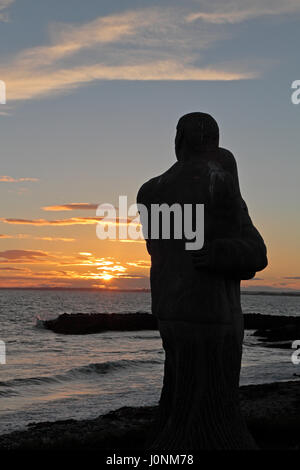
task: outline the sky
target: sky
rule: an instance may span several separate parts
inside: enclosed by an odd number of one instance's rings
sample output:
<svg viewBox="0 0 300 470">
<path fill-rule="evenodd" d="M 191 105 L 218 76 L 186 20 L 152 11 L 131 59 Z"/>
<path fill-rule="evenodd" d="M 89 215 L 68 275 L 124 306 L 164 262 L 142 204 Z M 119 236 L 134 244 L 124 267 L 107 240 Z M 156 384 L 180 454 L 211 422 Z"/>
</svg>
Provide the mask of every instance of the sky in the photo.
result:
<svg viewBox="0 0 300 470">
<path fill-rule="evenodd" d="M 119 195 L 127 195 L 129 204 L 134 203 L 137 191 L 143 182 L 163 172 L 175 162 L 174 143 L 176 123 L 183 114 L 194 111 L 209 112 L 218 121 L 221 132 L 221 146 L 231 150 L 237 160 L 241 190 L 253 221 L 265 239 L 268 251 L 269 266 L 252 280 L 242 282 L 245 289 L 300 290 L 299 247 L 299 136 L 300 106 L 291 102 L 291 83 L 300 78 L 298 57 L 300 0 L 188 0 L 183 1 L 89 0 L 0 0 L 0 79 L 6 84 L 6 104 L 0 104 L 1 161 L 0 174 L 0 287 L 87 287 L 121 289 L 148 288 L 150 260 L 143 241 L 99 240 L 96 235 L 96 207 L 103 202 L 118 206 Z"/>
</svg>

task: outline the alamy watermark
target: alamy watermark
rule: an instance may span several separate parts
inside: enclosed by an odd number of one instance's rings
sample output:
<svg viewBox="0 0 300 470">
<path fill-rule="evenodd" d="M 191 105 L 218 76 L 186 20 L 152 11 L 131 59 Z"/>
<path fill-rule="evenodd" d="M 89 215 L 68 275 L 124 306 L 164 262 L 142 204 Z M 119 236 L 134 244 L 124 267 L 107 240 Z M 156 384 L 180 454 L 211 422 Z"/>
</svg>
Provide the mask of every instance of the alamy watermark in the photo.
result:
<svg viewBox="0 0 300 470">
<path fill-rule="evenodd" d="M 109 239 L 113 240 L 118 239 L 123 240 L 127 239 L 134 240 L 153 239 L 151 240 L 164 239 L 170 239 L 185 240 L 185 250 L 199 250 L 203 247 L 204 241 L 204 204 L 180 204 L 176 203 L 169 205 L 165 203 L 161 204 L 150 204 L 149 208 L 142 204 L 133 204 L 128 207 L 127 196 L 119 196 L 119 205 L 117 210 L 112 204 L 103 203 L 99 205 L 96 212 L 97 217 L 101 219 L 98 223 L 96 229 L 97 237 L 102 240 Z"/>
<path fill-rule="evenodd" d="M 6 85 L 4 81 L 0 80 L 0 104 L 6 104 Z"/>
<path fill-rule="evenodd" d="M 291 347 L 296 350 L 292 353 L 291 358 L 291 360 L 294 365 L 299 365 L 300 363 L 300 340 L 294 340 Z"/>
<path fill-rule="evenodd" d="M 0 364 L 6 364 L 6 346 L 4 341 L 0 340 Z"/>
<path fill-rule="evenodd" d="M 291 99 L 292 103 L 296 105 L 300 104 L 300 80 L 296 80 L 292 82 L 291 88 L 295 90 L 295 91 L 292 92 Z"/>
</svg>

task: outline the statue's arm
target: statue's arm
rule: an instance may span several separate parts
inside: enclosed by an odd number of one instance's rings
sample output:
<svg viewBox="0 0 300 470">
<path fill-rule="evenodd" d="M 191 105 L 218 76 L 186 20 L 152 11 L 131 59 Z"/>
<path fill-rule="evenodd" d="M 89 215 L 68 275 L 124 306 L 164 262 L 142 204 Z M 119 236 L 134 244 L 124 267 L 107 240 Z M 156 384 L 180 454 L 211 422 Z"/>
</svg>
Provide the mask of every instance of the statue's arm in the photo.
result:
<svg viewBox="0 0 300 470">
<path fill-rule="evenodd" d="M 231 238 L 217 239 L 211 242 L 209 249 L 209 265 L 211 269 L 243 279 L 249 279 L 254 277 L 255 273 L 264 269 L 268 264 L 266 247 L 262 238 L 258 231 L 253 224 L 248 212 L 245 202 L 241 198 L 241 234 L 237 237 Z"/>
<path fill-rule="evenodd" d="M 253 224 L 248 212 L 247 206 L 241 195 L 239 183 L 238 171 L 236 161 L 232 153 L 226 149 L 222 149 L 227 162 L 228 169 L 232 176 L 236 186 L 236 190 L 239 196 L 241 203 L 240 209 L 241 233 L 239 236 L 232 238 L 227 238 L 215 240 L 211 243 L 206 255 L 207 263 L 214 270 L 229 274 L 241 279 L 250 279 L 254 277 L 256 272 L 260 271 L 266 267 L 268 263 L 267 258 L 267 251 L 263 239 L 258 231 Z"/>
<path fill-rule="evenodd" d="M 245 202 L 241 198 L 241 233 L 238 237 L 216 239 L 204 245 L 202 249 L 191 253 L 192 255 L 195 268 L 200 269 L 209 269 L 213 271 L 232 278 L 241 279 L 250 279 L 254 277 L 256 272 L 264 269 L 268 265 L 267 256 L 267 251 L 263 239 L 253 224 L 249 215 Z"/>
</svg>

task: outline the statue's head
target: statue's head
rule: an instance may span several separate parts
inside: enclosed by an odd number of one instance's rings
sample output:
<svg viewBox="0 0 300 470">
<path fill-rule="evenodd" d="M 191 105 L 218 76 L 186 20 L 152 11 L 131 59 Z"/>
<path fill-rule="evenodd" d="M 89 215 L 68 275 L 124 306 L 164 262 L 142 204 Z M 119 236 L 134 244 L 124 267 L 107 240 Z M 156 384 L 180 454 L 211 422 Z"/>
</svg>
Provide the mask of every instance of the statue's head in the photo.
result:
<svg viewBox="0 0 300 470">
<path fill-rule="evenodd" d="M 208 114 L 199 112 L 194 112 L 185 115 L 180 118 L 177 125 L 177 131 L 175 141 L 175 148 L 177 159 L 180 161 L 188 159 L 191 154 L 194 158 L 198 153 L 200 158 L 202 151 L 218 148 L 219 144 L 219 128 L 217 123 L 213 117 Z"/>
</svg>

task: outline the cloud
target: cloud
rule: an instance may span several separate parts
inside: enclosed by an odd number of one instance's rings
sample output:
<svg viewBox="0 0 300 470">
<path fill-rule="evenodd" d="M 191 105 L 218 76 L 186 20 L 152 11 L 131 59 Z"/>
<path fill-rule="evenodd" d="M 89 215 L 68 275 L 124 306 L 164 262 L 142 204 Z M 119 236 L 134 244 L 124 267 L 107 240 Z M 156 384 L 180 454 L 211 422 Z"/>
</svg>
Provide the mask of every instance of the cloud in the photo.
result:
<svg viewBox="0 0 300 470">
<path fill-rule="evenodd" d="M 201 6 L 201 10 L 187 15 L 185 19 L 189 22 L 200 20 L 209 23 L 221 24 L 224 23 L 239 23 L 251 19 L 266 16 L 270 16 L 297 13 L 300 13 L 300 4 L 299 0 L 285 0 L 284 2 L 281 0 L 233 0 L 224 2 L 224 0 L 220 0 L 211 2 L 201 0 L 199 2 Z"/>
<path fill-rule="evenodd" d="M 98 208 L 99 204 L 81 203 L 71 203 L 69 204 L 57 205 L 41 207 L 45 211 L 63 211 L 82 210 L 95 210 Z"/>
<path fill-rule="evenodd" d="M 60 237 L 31 237 L 25 236 L 27 237 L 22 236 L 19 238 L 30 238 L 35 240 L 46 241 L 51 241 L 49 242 L 56 241 L 54 242 L 58 241 L 70 243 L 68 242 L 74 242 L 75 240 L 74 238 Z"/>
<path fill-rule="evenodd" d="M 300 278 L 300 276 L 288 276 L 283 278 L 284 279 L 295 280 L 299 280 Z"/>
<path fill-rule="evenodd" d="M 32 265 L 29 267 L 22 267 L 18 268 L 9 266 L 0 267 L 0 286 L 16 286 L 20 287 L 37 286 L 49 286 L 90 287 L 109 286 L 113 288 L 115 283 L 126 288 L 128 282 L 135 281 L 138 283 L 143 280 L 148 283 L 148 279 L 145 276 L 129 271 L 129 267 L 124 265 L 113 257 L 99 258 L 95 255 L 89 252 L 81 252 L 69 257 L 69 263 L 61 262 L 61 258 L 60 253 L 54 253 L 50 254 L 46 252 L 25 250 L 11 250 L 0 253 L 0 262 L 26 264 Z M 72 266 L 72 268 L 58 269 L 61 265 L 68 266 Z M 43 271 L 38 268 L 39 264 L 43 264 Z M 1 262 L 1 257 L 5 260 Z M 51 258 L 52 262 L 47 261 Z"/>
<path fill-rule="evenodd" d="M 8 250 L 0 252 L 0 262 L 4 262 L 2 261 L 9 262 L 13 261 L 16 262 L 18 261 L 20 262 L 34 261 L 42 259 L 49 256 L 47 252 L 31 250 Z"/>
<path fill-rule="evenodd" d="M 151 267 L 151 263 L 150 261 L 142 260 L 138 260 L 140 261 L 132 262 L 127 262 L 127 265 L 134 267 L 140 268 L 147 269 Z"/>
<path fill-rule="evenodd" d="M 167 8 L 157 7 L 124 12 L 104 17 L 100 17 L 82 25 L 62 24 L 52 26 L 49 45 L 30 48 L 22 51 L 0 68 L 0 76 L 7 82 L 7 96 L 9 100 L 21 100 L 46 96 L 56 93 L 66 92 L 97 80 L 237 80 L 257 77 L 257 73 L 253 71 L 249 72 L 242 67 L 234 71 L 230 65 L 198 65 L 202 58 L 201 53 L 210 47 L 213 43 L 226 37 L 226 33 L 219 28 L 213 28 L 208 25 L 198 25 L 185 19 L 190 8 L 185 8 L 186 16 L 181 8 Z"/>
<path fill-rule="evenodd" d="M 21 273 L 27 272 L 27 269 L 23 268 L 17 268 L 9 266 L 7 267 L 0 267 L 0 271 L 10 271 L 23 272 Z"/>
<path fill-rule="evenodd" d="M 25 225 L 46 226 L 50 226 L 54 225 L 59 226 L 82 225 L 91 225 L 99 223 L 107 224 L 111 224 L 122 225 L 129 224 L 140 225 L 130 220 L 132 219 L 127 219 L 127 221 L 123 219 L 109 220 L 103 217 L 74 217 L 67 219 L 57 219 L 53 220 L 39 219 L 30 219 L 8 218 L 0 218 L 0 222 L 16 225 Z"/>
<path fill-rule="evenodd" d="M 0 276 L 0 287 L 12 287 L 35 288 L 39 287 L 54 288 L 66 287 L 67 288 L 108 288 L 113 290 L 130 288 L 131 287 L 136 287 L 136 283 L 143 282 L 141 288 L 148 287 L 148 280 L 141 276 L 129 275 L 115 278 L 115 277 L 103 274 L 103 276 L 98 275 L 94 276 L 90 273 L 85 273 L 79 276 L 76 272 L 68 271 L 64 272 L 56 271 L 34 272 L 28 271 L 25 276 L 23 273 L 15 273 L 11 275 Z M 133 286 L 129 284 L 131 280 L 134 282 Z"/>
<path fill-rule="evenodd" d="M 40 264 L 60 266 L 88 266 L 86 265 L 98 266 L 98 259 L 94 257 L 90 258 L 82 255 L 75 254 L 71 254 L 67 255 L 63 252 L 50 252 L 39 250 L 8 250 L 0 252 L 0 264 L 6 263 L 5 264 L 13 262 L 13 263 L 26 264 Z"/>
<path fill-rule="evenodd" d="M 0 176 L 0 182 L 11 183 L 36 182 L 38 181 L 38 178 L 26 177 L 16 178 L 9 176 L 4 175 Z"/>
<path fill-rule="evenodd" d="M 68 219 L 51 220 L 41 219 L 28 219 L 6 218 L 0 218 L 1 222 L 10 224 L 19 225 L 26 225 L 45 226 L 58 225 L 58 226 L 81 225 L 88 225 L 95 224 L 101 221 L 103 219 L 99 217 L 76 217 Z"/>
<path fill-rule="evenodd" d="M 175 60 L 156 61 L 133 65 L 108 66 L 104 64 L 98 64 L 90 66 L 81 66 L 70 69 L 65 68 L 46 73 L 35 71 L 31 71 L 29 76 L 8 77 L 10 93 L 9 99 L 14 100 L 22 100 L 44 96 L 49 94 L 67 91 L 68 92 L 85 84 L 100 80 L 156 81 L 160 80 L 193 81 L 228 81 L 246 79 L 253 79 L 259 75 L 255 72 L 237 72 L 224 70 L 212 67 L 207 67 L 201 68 L 188 64 L 192 60 L 187 58 L 180 62 Z"/>
<path fill-rule="evenodd" d="M 17 263 L 20 264 L 40 264 L 52 266 L 52 265 L 59 266 L 63 266 L 70 265 L 79 266 L 84 265 L 81 258 L 75 255 L 67 255 L 62 252 L 50 252 L 39 250 L 22 250 L 15 249 L 13 250 L 8 250 L 0 252 L 0 263 L 3 264 Z"/>
<path fill-rule="evenodd" d="M 3 239 L 26 239 L 44 241 L 49 241 L 51 242 L 53 241 L 72 242 L 76 240 L 74 238 L 60 237 L 52 237 L 48 236 L 46 237 L 34 236 L 27 234 L 17 234 L 13 235 L 7 234 L 0 234 L 0 238 Z"/>
</svg>

